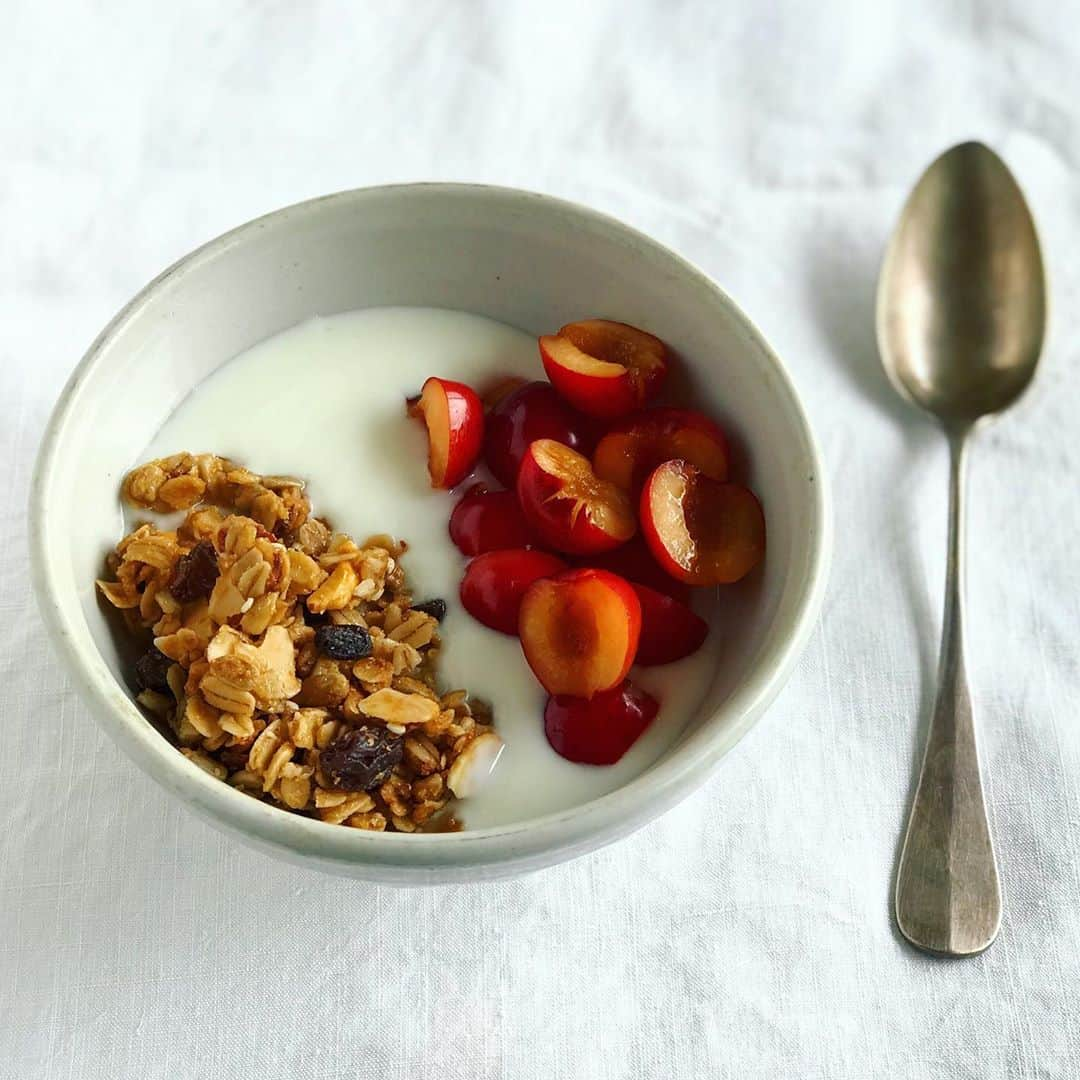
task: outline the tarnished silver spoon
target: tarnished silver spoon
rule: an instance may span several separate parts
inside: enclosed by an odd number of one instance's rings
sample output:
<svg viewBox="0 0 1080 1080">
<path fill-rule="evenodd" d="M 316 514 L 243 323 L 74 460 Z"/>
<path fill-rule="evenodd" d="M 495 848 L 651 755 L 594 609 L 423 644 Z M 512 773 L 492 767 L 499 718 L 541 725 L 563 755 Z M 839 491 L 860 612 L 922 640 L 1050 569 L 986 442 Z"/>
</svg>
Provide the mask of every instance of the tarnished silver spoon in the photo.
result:
<svg viewBox="0 0 1080 1080">
<path fill-rule="evenodd" d="M 979 953 L 994 941 L 1001 919 L 1000 887 L 980 776 L 973 715 L 963 655 L 965 450 L 970 433 L 982 420 L 1007 408 L 1022 394 L 1034 374 L 1043 343 L 1047 311 L 1045 276 L 1036 230 L 1023 195 L 1005 163 L 985 145 L 971 141 L 950 149 L 930 165 L 910 195 L 886 254 L 877 292 L 877 335 L 884 368 L 892 384 L 909 401 L 937 418 L 948 438 L 951 452 L 948 564 L 938 687 L 921 770 L 898 869 L 895 902 L 898 927 L 911 944 L 938 955 L 963 956 Z"/>
</svg>

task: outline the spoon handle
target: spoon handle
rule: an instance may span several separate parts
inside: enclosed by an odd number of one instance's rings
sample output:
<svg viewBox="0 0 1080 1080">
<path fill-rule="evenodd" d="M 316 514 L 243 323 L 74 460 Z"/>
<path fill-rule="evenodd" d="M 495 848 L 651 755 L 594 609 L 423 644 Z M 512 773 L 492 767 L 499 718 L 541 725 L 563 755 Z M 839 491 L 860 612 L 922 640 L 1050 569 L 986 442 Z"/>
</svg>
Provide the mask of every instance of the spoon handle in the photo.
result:
<svg viewBox="0 0 1080 1080">
<path fill-rule="evenodd" d="M 949 548 L 938 688 L 919 779 L 898 868 L 895 900 L 897 924 L 907 940 L 920 949 L 943 956 L 966 956 L 980 953 L 992 943 L 1000 927 L 1001 903 L 999 883 L 980 775 L 971 698 L 967 682 L 963 652 L 964 512 L 966 431 L 950 432 L 950 481 Z"/>
</svg>

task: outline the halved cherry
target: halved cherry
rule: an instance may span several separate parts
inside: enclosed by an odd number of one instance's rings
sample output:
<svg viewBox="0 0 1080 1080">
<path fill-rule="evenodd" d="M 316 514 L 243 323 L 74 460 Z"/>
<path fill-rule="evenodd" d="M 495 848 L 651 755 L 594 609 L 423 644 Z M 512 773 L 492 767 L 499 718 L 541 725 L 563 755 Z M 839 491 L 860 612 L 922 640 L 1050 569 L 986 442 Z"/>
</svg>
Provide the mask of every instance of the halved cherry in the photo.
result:
<svg viewBox="0 0 1080 1080">
<path fill-rule="evenodd" d="M 488 551 L 469 562 L 460 587 L 460 598 L 463 606 L 473 617 L 486 626 L 510 635 L 517 635 L 522 597 L 530 586 L 539 579 L 559 574 L 566 569 L 566 564 L 555 556 L 543 551 L 518 549 Z"/>
<path fill-rule="evenodd" d="M 521 601 L 518 630 L 524 654 L 535 675 L 548 692 L 588 698 L 623 682 L 638 648 L 641 620 L 641 604 L 629 583 L 615 575 L 597 569 L 577 569 L 536 581 L 529 587 Z"/>
<path fill-rule="evenodd" d="M 515 493 L 511 491 L 490 491 L 478 484 L 468 490 L 454 508 L 449 521 L 449 531 L 452 541 L 465 556 L 473 556 L 499 549 L 528 547 L 535 542 L 535 537 L 525 520 Z"/>
<path fill-rule="evenodd" d="M 548 438 L 532 442 L 522 461 L 517 480 L 518 499 L 527 522 L 545 544 L 557 550 L 573 554 L 588 554 L 612 549 L 628 540 L 637 529 L 633 505 L 625 492 L 594 474 L 589 459 L 564 445 Z"/>
<path fill-rule="evenodd" d="M 545 732 L 550 745 L 560 756 L 577 763 L 597 765 L 611 765 L 616 763 L 648 727 L 658 713 L 659 703 L 651 696 L 627 681 L 614 688 L 597 694 L 590 699 L 563 695 L 549 696 L 545 709 Z"/>
<path fill-rule="evenodd" d="M 687 584 L 674 578 L 659 565 L 639 532 L 626 543 L 610 551 L 581 557 L 576 560 L 578 565 L 603 569 L 620 576 L 635 584 L 640 584 L 684 603 L 689 598 L 691 590 Z"/>
<path fill-rule="evenodd" d="M 467 476 L 478 458 L 483 438 L 484 420 L 482 403 L 474 391 L 462 383 L 430 376 L 425 382 L 420 397 L 407 401 L 409 416 L 422 416 L 427 427 L 429 442 L 428 470 L 432 486 L 436 488 L 451 488 Z"/>
<path fill-rule="evenodd" d="M 641 605 L 642 625 L 635 665 L 652 666 L 667 664 L 691 655 L 700 648 L 708 634 L 708 624 L 686 605 L 662 593 L 641 585 L 632 584 Z"/>
<path fill-rule="evenodd" d="M 663 462 L 676 459 L 686 460 L 712 479 L 722 481 L 728 477 L 728 447 L 725 433 L 710 419 L 698 411 L 665 407 L 656 407 L 633 415 L 618 424 L 601 439 L 593 455 L 593 466 L 597 475 L 635 493 L 639 491 L 650 473 Z"/>
<path fill-rule="evenodd" d="M 759 501 L 750 490 L 738 484 L 717 482 L 686 461 L 670 461 L 656 468 L 647 481 L 641 494 L 640 511 L 643 534 L 655 558 L 671 574 L 692 585 L 715 585 L 737 581 L 757 565 L 764 555 L 766 536 L 764 515 Z"/>
<path fill-rule="evenodd" d="M 582 412 L 602 418 L 618 417 L 640 408 L 657 395 L 667 374 L 668 354 L 665 344 L 654 336 L 624 323 L 600 319 L 592 319 L 564 325 L 557 334 L 539 337 L 539 346 L 545 370 L 551 382 L 563 397 Z"/>
<path fill-rule="evenodd" d="M 487 418 L 484 448 L 485 459 L 494 476 L 505 486 L 511 488 L 515 485 L 521 461 L 530 444 L 537 439 L 551 439 L 584 453 L 590 453 L 592 448 L 591 422 L 565 402 L 549 383 L 536 381 L 518 387 L 496 404 Z"/>
</svg>

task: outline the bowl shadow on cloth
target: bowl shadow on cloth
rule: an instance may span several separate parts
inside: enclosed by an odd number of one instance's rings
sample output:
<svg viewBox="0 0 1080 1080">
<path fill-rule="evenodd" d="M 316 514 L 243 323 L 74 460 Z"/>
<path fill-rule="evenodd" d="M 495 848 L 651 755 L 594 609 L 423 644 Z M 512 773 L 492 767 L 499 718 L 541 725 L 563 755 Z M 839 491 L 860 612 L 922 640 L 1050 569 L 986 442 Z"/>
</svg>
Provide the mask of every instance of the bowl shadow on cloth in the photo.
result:
<svg viewBox="0 0 1080 1080">
<path fill-rule="evenodd" d="M 834 231 L 824 231 L 811 241 L 813 249 L 805 265 L 812 268 L 805 282 L 806 295 L 839 367 L 859 394 L 872 406 L 890 416 L 906 431 L 919 426 L 912 422 L 915 415 L 911 406 L 900 397 L 889 381 L 882 366 L 876 338 L 875 314 L 877 281 L 885 246 L 885 237 L 877 245 L 852 236 L 841 237 Z"/>
</svg>

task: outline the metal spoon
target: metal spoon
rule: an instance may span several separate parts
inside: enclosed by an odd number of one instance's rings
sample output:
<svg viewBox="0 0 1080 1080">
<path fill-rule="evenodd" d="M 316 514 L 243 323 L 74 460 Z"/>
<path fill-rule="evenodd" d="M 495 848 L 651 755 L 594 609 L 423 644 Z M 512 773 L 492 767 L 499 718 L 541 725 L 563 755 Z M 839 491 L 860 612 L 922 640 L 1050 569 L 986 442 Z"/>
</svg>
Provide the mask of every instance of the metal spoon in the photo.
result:
<svg viewBox="0 0 1080 1080">
<path fill-rule="evenodd" d="M 887 251 L 877 292 L 877 335 L 885 371 L 896 389 L 909 401 L 936 417 L 947 435 L 951 451 L 948 562 L 938 690 L 897 876 L 895 903 L 898 928 L 913 945 L 938 955 L 976 955 L 994 942 L 1001 920 L 1000 888 L 980 777 L 972 708 L 963 655 L 965 446 L 978 422 L 1009 407 L 1027 387 L 1035 371 L 1044 336 L 1047 302 L 1043 265 L 1033 219 L 1017 183 L 1001 159 L 984 144 L 969 142 L 950 149 L 930 165 L 909 197 Z"/>
</svg>

